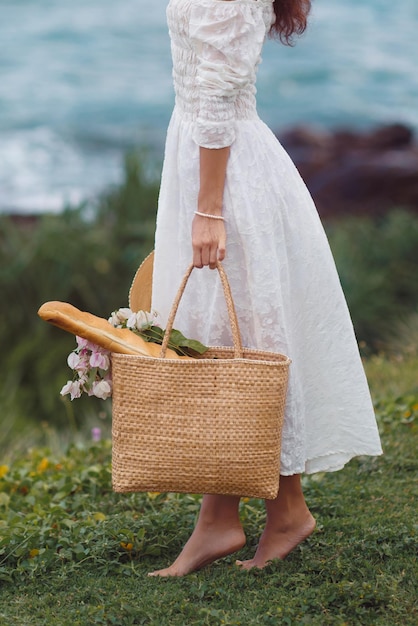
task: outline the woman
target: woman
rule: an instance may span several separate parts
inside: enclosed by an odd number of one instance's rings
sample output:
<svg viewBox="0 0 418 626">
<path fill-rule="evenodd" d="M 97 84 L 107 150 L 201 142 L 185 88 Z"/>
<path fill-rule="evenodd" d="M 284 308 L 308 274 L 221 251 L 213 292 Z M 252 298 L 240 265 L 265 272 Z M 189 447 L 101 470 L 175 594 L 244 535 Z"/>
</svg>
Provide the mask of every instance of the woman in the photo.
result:
<svg viewBox="0 0 418 626">
<path fill-rule="evenodd" d="M 282 444 L 280 491 L 276 500 L 266 501 L 267 523 L 253 559 L 237 563 L 241 568 L 264 567 L 271 559 L 282 558 L 313 532 L 316 523 L 303 498 L 300 474 L 339 470 L 355 455 L 380 455 L 381 449 L 371 401 L 352 326 L 328 243 L 310 196 L 295 167 L 271 131 L 258 119 L 255 103 L 255 78 L 263 43 L 269 33 L 288 43 L 292 35 L 304 31 L 311 1 L 305 0 L 170 0 L 167 11 L 172 47 L 176 102 L 167 137 L 157 220 L 153 288 L 153 307 L 165 318 L 192 255 L 195 268 L 205 268 L 192 273 L 175 326 L 209 345 L 231 345 L 228 322 L 217 272 L 211 272 L 218 258 L 223 261 L 231 286 L 245 346 L 285 353 L 292 359 Z M 246 541 L 238 515 L 239 497 L 204 495 L 196 529 L 172 566 L 152 573 L 159 576 L 182 576 L 241 548 Z"/>
</svg>

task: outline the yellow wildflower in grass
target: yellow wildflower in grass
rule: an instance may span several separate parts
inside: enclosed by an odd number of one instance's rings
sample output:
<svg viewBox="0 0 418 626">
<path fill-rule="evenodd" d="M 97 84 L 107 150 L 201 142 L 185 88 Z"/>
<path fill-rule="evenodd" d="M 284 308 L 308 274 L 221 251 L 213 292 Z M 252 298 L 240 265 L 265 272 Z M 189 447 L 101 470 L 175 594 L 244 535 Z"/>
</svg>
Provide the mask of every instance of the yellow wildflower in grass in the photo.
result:
<svg viewBox="0 0 418 626">
<path fill-rule="evenodd" d="M 412 413 L 411 410 L 409 410 L 409 409 L 405 411 L 403 415 L 405 418 L 409 418 L 410 417 Z"/>
<path fill-rule="evenodd" d="M 416 403 L 412 405 L 411 409 L 414 411 L 418 411 L 418 403 Z"/>
<path fill-rule="evenodd" d="M 44 457 L 39 463 L 37 467 L 37 472 L 40 473 L 44 472 L 49 466 L 49 461 L 48 459 Z"/>
<path fill-rule="evenodd" d="M 39 549 L 31 549 L 29 553 L 30 558 L 33 558 L 39 555 Z"/>
<path fill-rule="evenodd" d="M 133 543 L 130 543 L 120 542 L 120 546 L 124 549 L 129 552 L 132 551 L 133 547 Z"/>
<path fill-rule="evenodd" d="M 93 514 L 93 519 L 96 521 L 100 522 L 105 520 L 106 519 L 106 515 L 101 512 L 97 512 Z"/>
<path fill-rule="evenodd" d="M 9 471 L 9 467 L 6 465 L 0 465 L 0 479 L 4 477 L 8 472 Z"/>
<path fill-rule="evenodd" d="M 148 498 L 152 500 L 156 498 L 160 495 L 160 492 L 147 492 L 147 494 Z"/>
</svg>

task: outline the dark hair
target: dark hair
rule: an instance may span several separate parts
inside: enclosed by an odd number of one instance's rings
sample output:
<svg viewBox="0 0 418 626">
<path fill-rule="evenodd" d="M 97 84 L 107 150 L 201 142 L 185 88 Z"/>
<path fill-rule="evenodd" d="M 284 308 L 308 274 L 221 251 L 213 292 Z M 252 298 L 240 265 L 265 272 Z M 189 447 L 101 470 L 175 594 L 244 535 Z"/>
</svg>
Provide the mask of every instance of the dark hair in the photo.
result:
<svg viewBox="0 0 418 626">
<path fill-rule="evenodd" d="M 311 8 L 311 0 L 274 0 L 273 4 L 276 17 L 276 20 L 271 29 L 270 34 L 273 37 L 278 37 L 283 44 L 292 45 L 292 41 L 293 35 L 300 35 L 305 31 L 307 24 L 307 17 Z"/>
</svg>

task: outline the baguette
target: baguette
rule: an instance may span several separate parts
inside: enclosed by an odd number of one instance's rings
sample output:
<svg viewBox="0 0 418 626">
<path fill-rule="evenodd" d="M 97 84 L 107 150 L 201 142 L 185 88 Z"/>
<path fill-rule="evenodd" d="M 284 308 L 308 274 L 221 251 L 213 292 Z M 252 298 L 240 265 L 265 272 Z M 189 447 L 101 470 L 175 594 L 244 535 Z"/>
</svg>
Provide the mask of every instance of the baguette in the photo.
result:
<svg viewBox="0 0 418 626">
<path fill-rule="evenodd" d="M 155 343 L 147 342 L 129 329 L 120 329 L 114 327 L 106 320 L 90 313 L 81 311 L 67 302 L 52 301 L 44 304 L 38 309 L 38 315 L 44 320 L 70 333 L 88 340 L 111 352 L 132 355 L 139 355 L 156 358 L 160 356 L 161 347 Z M 166 358 L 171 359 L 188 359 L 192 357 L 178 355 L 174 350 L 167 349 Z"/>
</svg>

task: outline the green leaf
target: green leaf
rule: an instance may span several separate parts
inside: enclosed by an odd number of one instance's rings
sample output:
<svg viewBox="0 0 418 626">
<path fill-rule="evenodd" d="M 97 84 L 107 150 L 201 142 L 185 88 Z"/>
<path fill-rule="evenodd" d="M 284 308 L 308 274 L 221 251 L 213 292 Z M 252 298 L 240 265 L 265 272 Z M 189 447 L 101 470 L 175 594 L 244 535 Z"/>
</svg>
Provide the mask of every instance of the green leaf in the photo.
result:
<svg viewBox="0 0 418 626">
<path fill-rule="evenodd" d="M 186 356 L 196 357 L 196 355 L 204 354 L 208 348 L 198 341 L 193 339 L 188 339 L 179 331 L 174 328 L 171 332 L 168 347 L 173 350 L 178 354 L 183 356 L 188 355 Z M 159 327 L 155 326 L 152 326 L 137 333 L 147 342 L 153 342 L 160 345 L 162 344 L 164 337 L 165 331 Z"/>
<path fill-rule="evenodd" d="M 170 335 L 170 343 L 171 343 L 181 348 L 186 348 L 190 349 L 199 354 L 205 353 L 209 349 L 199 341 L 192 339 L 187 339 L 180 331 L 173 329 Z"/>
<path fill-rule="evenodd" d="M 140 332 L 140 335 L 147 341 L 156 343 L 161 344 L 163 340 L 164 336 L 164 330 L 159 327 L 155 326 L 151 326 L 151 327 L 144 330 Z"/>
</svg>

